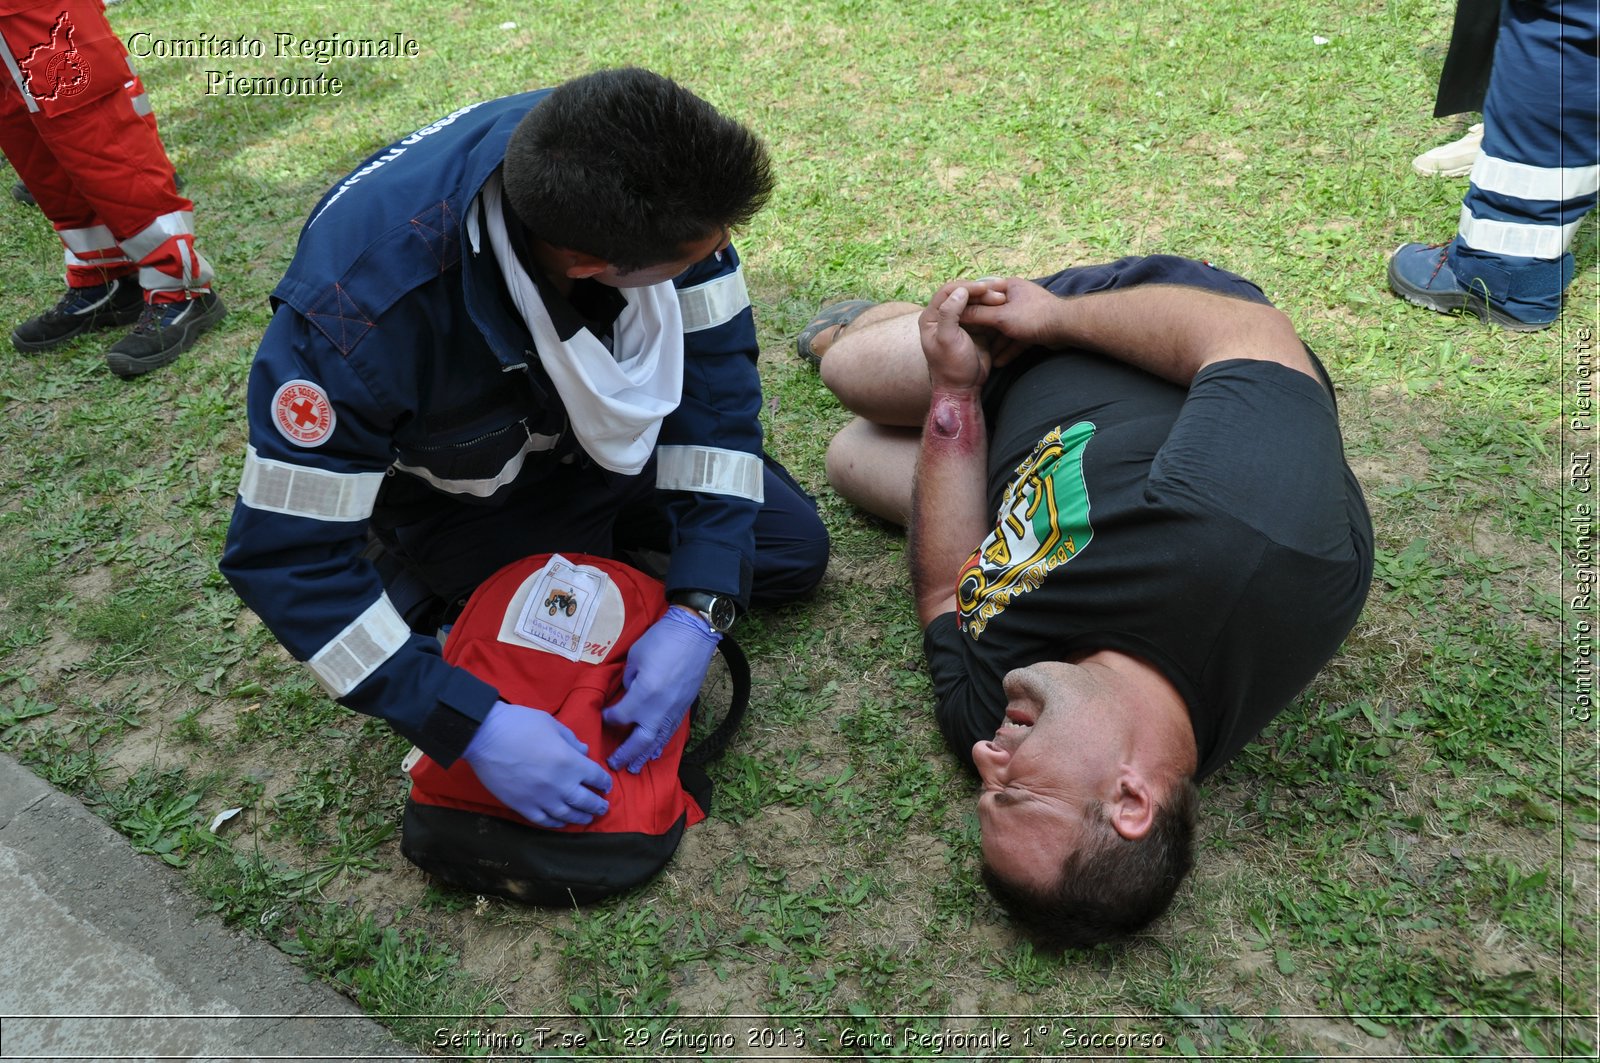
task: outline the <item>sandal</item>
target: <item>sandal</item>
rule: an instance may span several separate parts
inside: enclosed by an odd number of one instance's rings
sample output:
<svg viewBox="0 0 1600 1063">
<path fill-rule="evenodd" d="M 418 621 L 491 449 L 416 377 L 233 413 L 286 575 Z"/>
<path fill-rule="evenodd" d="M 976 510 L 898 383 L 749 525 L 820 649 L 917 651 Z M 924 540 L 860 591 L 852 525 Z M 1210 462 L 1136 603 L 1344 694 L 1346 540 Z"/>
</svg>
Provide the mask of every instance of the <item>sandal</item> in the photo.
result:
<svg viewBox="0 0 1600 1063">
<path fill-rule="evenodd" d="M 820 367 L 822 357 L 812 349 L 812 340 L 831 327 L 848 325 L 867 309 L 877 304 L 873 300 L 856 299 L 843 301 L 823 307 L 813 319 L 797 336 L 796 347 L 798 356 L 815 367 Z"/>
</svg>

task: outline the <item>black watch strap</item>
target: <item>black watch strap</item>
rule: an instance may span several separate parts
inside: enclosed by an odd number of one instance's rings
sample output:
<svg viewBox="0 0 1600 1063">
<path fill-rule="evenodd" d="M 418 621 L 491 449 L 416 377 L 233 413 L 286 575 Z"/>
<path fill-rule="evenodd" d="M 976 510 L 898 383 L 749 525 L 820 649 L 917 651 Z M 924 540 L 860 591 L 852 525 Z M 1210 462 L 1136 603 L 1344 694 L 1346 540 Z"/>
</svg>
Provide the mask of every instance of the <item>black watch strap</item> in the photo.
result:
<svg viewBox="0 0 1600 1063">
<path fill-rule="evenodd" d="M 697 611 L 714 631 L 725 633 L 731 629 L 739 615 L 737 602 L 730 596 L 695 590 L 678 590 L 669 595 L 669 602 Z"/>
</svg>

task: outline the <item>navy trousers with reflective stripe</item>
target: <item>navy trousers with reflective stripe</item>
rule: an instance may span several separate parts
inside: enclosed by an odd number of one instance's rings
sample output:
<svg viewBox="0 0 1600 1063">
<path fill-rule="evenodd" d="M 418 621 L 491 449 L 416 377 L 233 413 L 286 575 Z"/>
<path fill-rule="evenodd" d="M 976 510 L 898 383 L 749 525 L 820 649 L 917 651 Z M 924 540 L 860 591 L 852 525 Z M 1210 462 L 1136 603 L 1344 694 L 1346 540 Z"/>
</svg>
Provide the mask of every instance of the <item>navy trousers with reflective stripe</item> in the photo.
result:
<svg viewBox="0 0 1600 1063">
<path fill-rule="evenodd" d="M 1458 236 L 1450 251 L 1450 267 L 1464 284 L 1481 283 L 1516 316 L 1533 319 L 1556 312 L 1574 266 L 1567 250 L 1580 219 L 1595 205 L 1600 166 L 1600 53 L 1600 5 L 1593 0 L 1505 0 L 1483 115 L 1484 138 L 1460 215 Z"/>
</svg>

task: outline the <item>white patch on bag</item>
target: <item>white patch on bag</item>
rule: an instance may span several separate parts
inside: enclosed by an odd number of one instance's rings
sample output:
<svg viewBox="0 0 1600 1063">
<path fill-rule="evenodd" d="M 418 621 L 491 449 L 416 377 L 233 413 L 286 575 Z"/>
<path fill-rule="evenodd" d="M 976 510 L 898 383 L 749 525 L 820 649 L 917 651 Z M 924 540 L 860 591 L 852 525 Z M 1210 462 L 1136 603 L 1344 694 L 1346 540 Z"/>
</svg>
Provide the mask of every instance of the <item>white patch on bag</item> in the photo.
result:
<svg viewBox="0 0 1600 1063">
<path fill-rule="evenodd" d="M 552 556 L 545 566 L 526 580 L 512 598 L 499 640 L 552 652 L 572 661 L 602 662 L 620 635 L 624 620 L 622 597 L 604 571 L 574 564 L 558 554 Z"/>
</svg>

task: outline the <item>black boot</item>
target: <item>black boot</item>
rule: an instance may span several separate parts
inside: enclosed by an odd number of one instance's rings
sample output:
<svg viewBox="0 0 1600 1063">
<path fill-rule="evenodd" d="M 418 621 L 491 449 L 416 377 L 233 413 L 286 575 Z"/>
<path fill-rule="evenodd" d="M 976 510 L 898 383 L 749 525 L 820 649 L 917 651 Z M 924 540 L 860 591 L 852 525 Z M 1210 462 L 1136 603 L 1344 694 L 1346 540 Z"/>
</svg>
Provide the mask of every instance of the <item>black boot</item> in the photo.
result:
<svg viewBox="0 0 1600 1063">
<path fill-rule="evenodd" d="M 106 360 L 111 371 L 120 378 L 130 379 L 175 361 L 183 351 L 192 346 L 203 332 L 215 325 L 226 315 L 226 308 L 214 292 L 208 291 L 187 301 L 147 304 L 133 329 L 107 351 Z"/>
<path fill-rule="evenodd" d="M 23 322 L 13 330 L 11 338 L 16 349 L 25 352 L 45 351 L 65 343 L 87 331 L 132 324 L 138 320 L 144 305 L 142 293 L 135 277 L 127 276 L 93 287 L 69 288 L 53 309 Z"/>
</svg>

